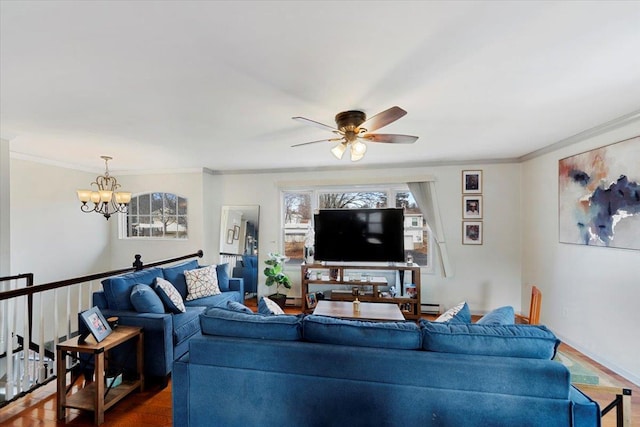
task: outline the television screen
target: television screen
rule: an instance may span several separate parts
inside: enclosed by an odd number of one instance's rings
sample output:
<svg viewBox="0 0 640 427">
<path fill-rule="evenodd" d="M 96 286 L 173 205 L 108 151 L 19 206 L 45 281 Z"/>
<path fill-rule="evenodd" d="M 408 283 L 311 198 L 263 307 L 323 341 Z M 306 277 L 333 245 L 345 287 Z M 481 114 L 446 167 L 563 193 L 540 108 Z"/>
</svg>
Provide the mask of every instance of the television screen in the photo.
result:
<svg viewBox="0 0 640 427">
<path fill-rule="evenodd" d="M 371 262 L 404 262 L 404 214 L 403 209 L 337 209 L 335 210 L 322 210 L 314 216 L 315 246 L 315 259 L 319 261 L 348 261 Z"/>
</svg>

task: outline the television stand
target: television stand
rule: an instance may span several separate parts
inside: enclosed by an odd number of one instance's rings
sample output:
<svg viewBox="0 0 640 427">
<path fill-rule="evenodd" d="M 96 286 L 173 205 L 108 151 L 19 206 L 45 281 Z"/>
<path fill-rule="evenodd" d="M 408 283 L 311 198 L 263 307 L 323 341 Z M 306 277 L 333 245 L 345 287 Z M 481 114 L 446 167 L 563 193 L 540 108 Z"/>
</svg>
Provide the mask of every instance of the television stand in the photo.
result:
<svg viewBox="0 0 640 427">
<path fill-rule="evenodd" d="M 339 289 L 327 292 L 326 299 L 342 301 L 353 301 L 357 297 L 361 302 L 397 303 L 405 319 L 418 320 L 421 316 L 421 298 L 420 267 L 413 263 L 361 263 L 319 262 L 311 264 L 301 264 L 301 275 L 302 309 L 303 313 L 311 313 L 313 308 L 308 307 L 305 296 L 310 292 L 310 287 L 319 286 L 351 286 L 351 290 Z M 385 277 L 376 275 L 376 272 L 391 272 L 400 272 L 400 280 L 398 284 L 388 283 Z M 403 282 L 405 272 L 411 272 L 411 283 L 415 285 L 415 289 L 406 287 Z M 397 294 L 393 298 L 389 293 L 389 287 L 395 285 Z M 367 271 L 371 275 L 363 273 L 363 269 Z"/>
</svg>

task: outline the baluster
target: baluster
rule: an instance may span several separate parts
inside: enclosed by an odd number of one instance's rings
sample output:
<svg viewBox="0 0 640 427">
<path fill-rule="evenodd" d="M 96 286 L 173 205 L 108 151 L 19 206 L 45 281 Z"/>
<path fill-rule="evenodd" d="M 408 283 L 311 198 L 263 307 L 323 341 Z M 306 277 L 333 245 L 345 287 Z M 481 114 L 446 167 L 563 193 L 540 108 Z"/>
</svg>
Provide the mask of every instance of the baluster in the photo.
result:
<svg viewBox="0 0 640 427">
<path fill-rule="evenodd" d="M 23 362 L 22 391 L 28 390 L 30 387 L 29 362 L 30 346 L 31 339 L 30 332 L 30 325 L 28 301 L 28 297 L 20 297 L 24 302 L 24 307 L 23 316 L 24 320 L 23 349 L 22 351 L 23 355 Z"/>
<path fill-rule="evenodd" d="M 7 344 L 6 349 L 7 360 L 6 364 L 6 376 L 7 380 L 6 387 L 6 400 L 11 400 L 14 396 L 14 367 L 13 348 L 14 326 L 15 317 L 14 316 L 14 309 L 15 299 L 7 300 L 7 305 L 6 340 Z M 13 286 L 11 285 L 12 281 L 10 281 L 8 290 L 12 290 Z"/>
<path fill-rule="evenodd" d="M 54 348 L 57 348 L 57 344 L 59 343 L 59 332 L 58 321 L 59 317 L 58 302 L 58 291 L 56 288 L 54 291 L 54 320 L 53 324 L 54 340 Z M 57 375 L 57 363 L 53 364 L 54 375 Z"/>
<path fill-rule="evenodd" d="M 44 296 L 45 292 L 41 292 L 39 295 L 40 299 L 39 310 L 39 338 L 38 342 L 39 348 L 39 358 L 38 373 L 37 377 L 38 379 L 38 383 L 43 383 L 47 376 L 46 369 L 44 362 L 44 329 L 45 325 L 44 318 Z"/>
</svg>

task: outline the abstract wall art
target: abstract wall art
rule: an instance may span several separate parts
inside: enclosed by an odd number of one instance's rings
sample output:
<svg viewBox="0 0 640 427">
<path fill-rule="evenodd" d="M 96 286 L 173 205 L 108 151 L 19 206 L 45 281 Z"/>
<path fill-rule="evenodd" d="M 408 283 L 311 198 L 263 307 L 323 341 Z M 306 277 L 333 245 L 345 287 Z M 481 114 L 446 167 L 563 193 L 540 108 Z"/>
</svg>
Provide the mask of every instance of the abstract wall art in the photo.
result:
<svg viewBox="0 0 640 427">
<path fill-rule="evenodd" d="M 640 136 L 639 136 L 559 160 L 559 242 L 631 249 L 640 250 Z"/>
</svg>

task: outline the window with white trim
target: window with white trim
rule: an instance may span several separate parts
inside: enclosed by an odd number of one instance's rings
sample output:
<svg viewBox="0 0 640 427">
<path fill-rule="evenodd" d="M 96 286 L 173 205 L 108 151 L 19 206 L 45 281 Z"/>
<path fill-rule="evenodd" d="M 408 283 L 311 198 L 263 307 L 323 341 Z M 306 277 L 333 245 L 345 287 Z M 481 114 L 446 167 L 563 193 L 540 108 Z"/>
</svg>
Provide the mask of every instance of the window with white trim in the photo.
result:
<svg viewBox="0 0 640 427">
<path fill-rule="evenodd" d="M 124 231 L 121 235 L 125 238 L 185 239 L 188 239 L 187 199 L 172 193 L 154 192 L 141 194 L 132 197 L 126 216 L 122 224 Z"/>
<path fill-rule="evenodd" d="M 395 186 L 383 186 L 379 186 L 362 188 L 344 187 L 325 189 L 286 190 L 282 191 L 282 213 L 283 253 L 290 258 L 289 263 L 299 264 L 304 260 L 305 250 L 313 246 L 313 213 L 319 209 L 380 208 L 393 207 L 404 208 L 405 214 L 404 227 L 405 257 L 412 256 L 414 262 L 423 267 L 431 268 L 430 239 L 430 231 L 411 193 L 408 189 Z"/>
</svg>

